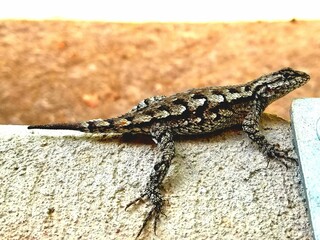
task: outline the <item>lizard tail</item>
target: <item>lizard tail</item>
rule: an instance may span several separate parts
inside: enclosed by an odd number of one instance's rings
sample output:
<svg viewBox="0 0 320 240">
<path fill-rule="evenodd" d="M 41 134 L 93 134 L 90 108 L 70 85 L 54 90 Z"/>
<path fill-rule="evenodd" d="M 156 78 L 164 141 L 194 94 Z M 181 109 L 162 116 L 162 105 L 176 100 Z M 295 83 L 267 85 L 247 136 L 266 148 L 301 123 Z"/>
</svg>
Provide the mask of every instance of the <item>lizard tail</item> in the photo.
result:
<svg viewBox="0 0 320 240">
<path fill-rule="evenodd" d="M 117 129 L 114 124 L 114 120 L 112 119 L 105 119 L 107 120 L 100 119 L 96 119 L 94 120 L 90 120 L 86 122 L 72 123 L 51 124 L 39 125 L 32 125 L 28 126 L 28 129 L 44 129 L 65 130 L 73 130 L 90 133 L 112 133 L 110 132 L 118 133 Z"/>
<path fill-rule="evenodd" d="M 36 125 L 32 125 L 28 126 L 28 129 L 46 129 L 63 130 L 74 130 L 81 131 L 85 132 L 86 130 L 82 123 L 69 123 L 71 124 L 66 123 L 63 123 L 59 124 L 54 124 Z"/>
</svg>

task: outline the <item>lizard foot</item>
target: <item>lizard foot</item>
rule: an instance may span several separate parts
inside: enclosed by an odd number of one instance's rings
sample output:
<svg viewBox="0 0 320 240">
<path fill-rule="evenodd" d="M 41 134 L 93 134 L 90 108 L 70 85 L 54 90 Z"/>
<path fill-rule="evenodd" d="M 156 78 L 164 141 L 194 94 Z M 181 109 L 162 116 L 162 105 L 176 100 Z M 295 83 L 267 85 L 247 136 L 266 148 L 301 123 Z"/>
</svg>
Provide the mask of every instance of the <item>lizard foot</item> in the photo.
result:
<svg viewBox="0 0 320 240">
<path fill-rule="evenodd" d="M 298 165 L 298 161 L 297 158 L 289 156 L 289 152 L 293 150 L 289 149 L 282 149 L 278 146 L 280 145 L 271 145 L 272 147 L 267 150 L 267 154 L 269 158 L 268 163 L 269 166 L 270 158 L 272 158 L 278 160 L 288 169 L 288 165 L 287 165 L 286 161 L 289 161 L 288 160 L 296 163 L 296 165 Z"/>
<path fill-rule="evenodd" d="M 156 236 L 157 223 L 159 222 L 160 218 L 160 214 L 163 214 L 161 210 L 162 210 L 163 204 L 163 200 L 161 195 L 159 191 L 157 190 L 149 191 L 151 190 L 146 190 L 146 192 L 144 193 L 139 197 L 129 203 L 125 208 L 126 211 L 130 206 L 131 206 L 139 202 L 144 198 L 147 197 L 153 205 L 151 209 L 146 216 L 140 229 L 136 237 L 136 239 L 140 236 L 142 232 L 145 228 L 147 224 L 152 218 L 153 216 L 154 220 L 154 224 L 153 229 Z"/>
</svg>

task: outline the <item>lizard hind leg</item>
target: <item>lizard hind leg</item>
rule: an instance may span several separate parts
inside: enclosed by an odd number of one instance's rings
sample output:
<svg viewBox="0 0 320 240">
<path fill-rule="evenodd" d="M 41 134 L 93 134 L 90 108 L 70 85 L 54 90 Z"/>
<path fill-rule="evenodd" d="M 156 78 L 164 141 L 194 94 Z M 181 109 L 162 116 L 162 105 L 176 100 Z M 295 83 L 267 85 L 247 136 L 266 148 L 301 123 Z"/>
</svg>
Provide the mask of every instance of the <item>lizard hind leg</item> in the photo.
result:
<svg viewBox="0 0 320 240">
<path fill-rule="evenodd" d="M 151 129 L 151 134 L 158 147 L 157 162 L 154 167 L 150 175 L 144 191 L 138 198 L 129 203 L 126 207 L 126 209 L 140 201 L 144 198 L 146 198 L 150 201 L 152 205 L 151 209 L 144 220 L 142 225 L 137 235 L 137 239 L 139 237 L 149 221 L 153 218 L 154 220 L 154 227 L 153 225 L 154 232 L 156 235 L 157 224 L 160 218 L 160 214 L 163 214 L 162 210 L 164 203 L 163 197 L 160 190 L 162 186 L 163 181 L 170 167 L 172 160 L 174 156 L 174 147 L 173 136 L 171 131 L 168 127 L 162 126 L 159 124 L 155 124 Z"/>
</svg>

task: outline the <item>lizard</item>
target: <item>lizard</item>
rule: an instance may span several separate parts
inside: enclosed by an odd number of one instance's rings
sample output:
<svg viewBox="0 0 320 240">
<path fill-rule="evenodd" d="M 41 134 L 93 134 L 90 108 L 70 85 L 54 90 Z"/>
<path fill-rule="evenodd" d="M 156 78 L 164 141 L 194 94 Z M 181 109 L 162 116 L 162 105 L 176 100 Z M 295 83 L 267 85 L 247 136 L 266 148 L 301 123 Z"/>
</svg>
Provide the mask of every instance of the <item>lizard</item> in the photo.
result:
<svg viewBox="0 0 320 240">
<path fill-rule="evenodd" d="M 242 85 L 196 88 L 169 96 L 157 96 L 145 99 L 130 111 L 118 117 L 107 119 L 96 119 L 83 122 L 41 125 L 32 125 L 27 127 L 31 129 L 51 129 L 74 130 L 88 133 L 109 134 L 109 133 L 123 135 L 127 134 L 134 135 L 140 134 L 150 136 L 157 145 L 156 162 L 150 174 L 144 190 L 140 196 L 127 205 L 126 209 L 144 199 L 148 200 L 152 205 L 151 209 L 147 214 L 136 237 L 139 237 L 149 221 L 153 221 L 153 230 L 156 235 L 157 224 L 163 211 L 164 199 L 160 190 L 175 155 L 174 136 L 195 135 L 212 133 L 234 127 L 240 127 L 257 146 L 268 159 L 277 159 L 287 167 L 286 161 L 298 161 L 295 157 L 289 156 L 290 149 L 281 149 L 278 144 L 271 144 L 262 133 L 259 125 L 261 114 L 269 104 L 306 83 L 311 77 L 306 73 L 289 68 L 284 68 L 262 76 L 252 81 Z"/>
</svg>

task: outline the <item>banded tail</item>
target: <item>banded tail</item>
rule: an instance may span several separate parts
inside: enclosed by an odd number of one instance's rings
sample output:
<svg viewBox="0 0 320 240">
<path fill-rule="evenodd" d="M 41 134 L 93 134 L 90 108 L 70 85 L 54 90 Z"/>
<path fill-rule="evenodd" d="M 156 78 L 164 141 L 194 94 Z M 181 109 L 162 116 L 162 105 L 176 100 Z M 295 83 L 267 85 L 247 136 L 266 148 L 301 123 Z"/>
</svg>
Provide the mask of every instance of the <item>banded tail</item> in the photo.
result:
<svg viewBox="0 0 320 240">
<path fill-rule="evenodd" d="M 39 125 L 32 125 L 28 126 L 28 129 L 43 129 L 62 130 L 73 130 L 90 133 L 115 133 L 119 132 L 119 128 L 121 128 L 121 126 L 116 126 L 114 123 L 114 119 L 93 119 L 95 120 L 90 120 L 86 122 L 72 123 L 51 124 Z"/>
</svg>

